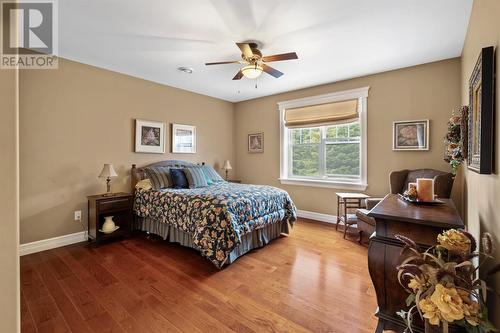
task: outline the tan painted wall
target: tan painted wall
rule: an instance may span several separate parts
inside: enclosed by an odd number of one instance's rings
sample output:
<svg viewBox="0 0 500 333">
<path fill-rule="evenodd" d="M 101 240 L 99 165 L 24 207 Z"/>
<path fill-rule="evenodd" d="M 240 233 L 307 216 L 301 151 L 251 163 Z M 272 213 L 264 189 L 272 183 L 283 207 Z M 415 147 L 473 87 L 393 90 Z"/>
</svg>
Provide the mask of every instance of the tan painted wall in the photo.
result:
<svg viewBox="0 0 500 333">
<path fill-rule="evenodd" d="M 391 170 L 426 167 L 447 170 L 451 170 L 443 161 L 443 139 L 446 129 L 446 123 L 451 114 L 451 109 L 460 104 L 460 59 L 453 59 L 354 79 L 237 103 L 235 109 L 236 157 L 238 168 L 238 176 L 245 182 L 271 185 L 281 187 L 288 191 L 299 209 L 328 214 L 336 214 L 336 202 L 334 193 L 339 190 L 312 187 L 281 185 L 278 180 L 280 164 L 279 141 L 279 114 L 277 110 L 277 102 L 367 86 L 371 87 L 368 99 L 368 183 L 367 193 L 378 196 L 386 194 L 389 190 L 388 175 Z M 397 120 L 422 119 L 430 118 L 430 150 L 425 152 L 392 152 L 392 121 Z M 255 131 L 265 132 L 264 154 L 247 154 L 247 134 Z M 460 206 L 460 184 L 456 184 L 457 193 L 454 197 Z"/>
<path fill-rule="evenodd" d="M 500 87 L 498 79 L 500 65 L 498 49 L 497 48 L 496 59 L 496 71 L 497 75 L 496 90 L 496 144 L 495 155 L 496 173 L 492 175 L 480 175 L 471 171 L 464 171 L 465 180 L 464 185 L 466 200 L 466 216 L 469 229 L 477 236 L 483 232 L 488 231 L 493 235 L 497 243 L 496 254 L 496 262 L 500 261 L 500 216 L 498 208 L 500 200 L 500 178 L 498 172 L 500 165 L 500 146 L 499 141 L 500 119 L 499 107 Z M 464 105 L 469 105 L 468 90 L 468 81 L 480 51 L 483 47 L 500 45 L 500 0 L 475 0 L 462 56 L 462 101 Z M 498 298 L 490 297 L 490 314 L 496 314 L 490 316 L 498 328 L 500 328 L 500 302 Z M 489 281 L 496 290 L 500 291 L 500 274 L 494 279 Z M 483 273 L 489 268 L 485 267 Z"/>
<path fill-rule="evenodd" d="M 105 183 L 97 177 L 104 163 L 113 163 L 119 176 L 114 182 L 113 190 L 129 190 L 129 176 L 131 163 L 143 165 L 151 162 L 168 159 L 181 159 L 196 162 L 204 161 L 211 165 L 220 166 L 225 159 L 234 160 L 233 137 L 233 104 L 227 102 L 116 73 L 61 59 L 58 70 L 33 70 L 20 72 L 20 137 L 21 185 L 20 191 L 21 217 L 21 244 L 82 231 L 81 225 L 73 221 L 73 212 L 81 209 L 83 213 L 83 222 L 87 221 L 86 195 L 105 192 Z M 133 152 L 134 118 L 140 118 L 175 123 L 197 125 L 197 154 L 139 154 Z M 170 145 L 170 134 L 166 143 Z"/>
<path fill-rule="evenodd" d="M 18 231 L 19 218 L 18 207 L 18 147 L 17 140 L 18 136 L 17 127 L 17 98 L 16 91 L 17 83 L 15 70 L 0 70 L 0 154 L 1 158 L 0 169 L 0 208 L 1 215 L 0 224 L 0 242 L 1 246 L 0 257 L 0 332 L 17 332 L 19 328 L 19 265 L 18 246 L 19 242 Z"/>
</svg>

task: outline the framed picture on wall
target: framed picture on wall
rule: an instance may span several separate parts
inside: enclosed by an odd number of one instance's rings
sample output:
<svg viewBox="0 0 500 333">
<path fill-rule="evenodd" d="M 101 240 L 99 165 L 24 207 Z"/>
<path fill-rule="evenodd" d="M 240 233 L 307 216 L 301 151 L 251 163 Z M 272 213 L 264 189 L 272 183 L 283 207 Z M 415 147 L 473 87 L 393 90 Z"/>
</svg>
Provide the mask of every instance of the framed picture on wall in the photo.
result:
<svg viewBox="0 0 500 333">
<path fill-rule="evenodd" d="M 264 133 L 262 132 L 258 132 L 260 133 L 256 133 L 248 134 L 248 152 L 253 153 L 262 153 L 264 150 Z"/>
<path fill-rule="evenodd" d="M 191 125 L 172 124 L 172 153 L 196 153 L 196 127 Z"/>
<path fill-rule="evenodd" d="M 467 164 L 469 169 L 481 174 L 491 174 L 493 170 L 494 121 L 494 113 L 495 93 L 494 82 L 495 78 L 494 69 L 494 49 L 492 46 L 482 49 L 469 81 L 469 109 L 468 144 Z"/>
<path fill-rule="evenodd" d="M 398 151 L 408 151 L 429 150 L 429 119 L 423 120 L 399 121 L 393 121 L 393 150 Z"/>
<path fill-rule="evenodd" d="M 137 119 L 135 121 L 135 152 L 142 153 L 165 153 L 165 144 L 166 128 L 165 123 L 161 122 Z"/>
</svg>

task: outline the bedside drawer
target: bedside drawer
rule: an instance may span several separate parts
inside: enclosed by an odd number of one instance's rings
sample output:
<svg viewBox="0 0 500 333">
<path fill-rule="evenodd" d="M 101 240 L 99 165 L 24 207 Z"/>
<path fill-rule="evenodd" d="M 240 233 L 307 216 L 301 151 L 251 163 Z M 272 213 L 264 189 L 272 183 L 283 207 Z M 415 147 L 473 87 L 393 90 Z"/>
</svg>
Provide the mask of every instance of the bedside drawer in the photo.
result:
<svg viewBox="0 0 500 333">
<path fill-rule="evenodd" d="M 99 202 L 99 210 L 100 212 L 113 211 L 128 210 L 130 209 L 129 198 L 120 198 L 118 199 L 114 199 L 110 200 L 102 201 Z"/>
</svg>

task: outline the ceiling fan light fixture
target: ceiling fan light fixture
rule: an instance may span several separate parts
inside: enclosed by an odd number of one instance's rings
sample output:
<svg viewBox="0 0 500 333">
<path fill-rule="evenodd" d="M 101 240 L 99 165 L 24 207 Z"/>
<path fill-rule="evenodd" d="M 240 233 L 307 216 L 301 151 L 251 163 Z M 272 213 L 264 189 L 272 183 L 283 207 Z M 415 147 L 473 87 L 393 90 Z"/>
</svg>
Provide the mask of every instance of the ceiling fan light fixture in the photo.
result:
<svg viewBox="0 0 500 333">
<path fill-rule="evenodd" d="M 262 74 L 263 70 L 263 69 L 260 65 L 256 64 L 252 64 L 250 65 L 244 66 L 241 70 L 244 76 L 250 79 L 254 79 L 258 77 Z"/>
</svg>

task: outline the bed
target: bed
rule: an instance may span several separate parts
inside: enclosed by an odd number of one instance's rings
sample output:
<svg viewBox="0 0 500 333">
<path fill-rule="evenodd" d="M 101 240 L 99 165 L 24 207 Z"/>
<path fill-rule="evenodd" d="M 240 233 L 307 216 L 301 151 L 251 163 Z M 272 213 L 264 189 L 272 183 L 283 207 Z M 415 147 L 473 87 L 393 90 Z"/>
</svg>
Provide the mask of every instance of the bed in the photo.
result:
<svg viewBox="0 0 500 333">
<path fill-rule="evenodd" d="M 296 208 L 286 191 L 270 186 L 231 183 L 224 181 L 213 184 L 207 187 L 188 189 L 179 189 L 167 188 L 159 190 L 151 189 L 136 189 L 135 185 L 141 180 L 146 178 L 146 168 L 161 166 L 177 168 L 191 167 L 195 164 L 182 161 L 163 161 L 140 168 L 133 165 L 131 171 L 132 189 L 135 193 L 134 200 L 134 211 L 135 217 L 134 228 L 158 235 L 171 242 L 176 242 L 195 249 L 220 269 L 253 249 L 265 246 L 272 240 L 290 232 L 296 219 Z"/>
</svg>

